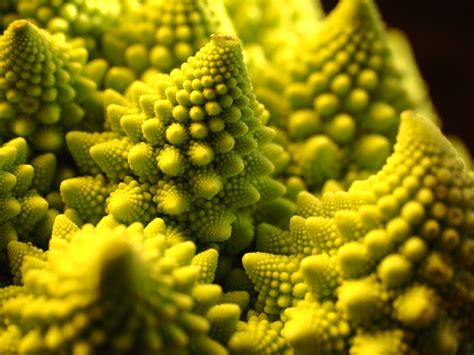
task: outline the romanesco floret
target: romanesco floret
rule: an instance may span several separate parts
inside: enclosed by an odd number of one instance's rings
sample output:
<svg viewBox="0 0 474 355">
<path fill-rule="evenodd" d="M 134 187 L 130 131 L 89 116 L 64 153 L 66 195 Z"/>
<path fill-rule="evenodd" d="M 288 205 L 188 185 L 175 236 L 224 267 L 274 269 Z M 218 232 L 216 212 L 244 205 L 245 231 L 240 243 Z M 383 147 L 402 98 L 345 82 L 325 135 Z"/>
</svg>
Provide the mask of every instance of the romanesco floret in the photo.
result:
<svg viewBox="0 0 474 355">
<path fill-rule="evenodd" d="M 8 273 L 7 263 L 6 260 L 8 243 L 13 240 L 33 241 L 35 245 L 39 242 L 36 235 L 33 231 L 40 221 L 47 215 L 48 203 L 44 198 L 39 195 L 34 187 L 36 178 L 34 168 L 31 164 L 27 164 L 28 148 L 26 141 L 22 138 L 16 138 L 0 146 L 0 261 L 0 273 L 3 279 Z"/>
<path fill-rule="evenodd" d="M 284 89 L 290 82 L 288 70 L 288 62 L 294 59 L 294 53 L 300 53 L 301 49 L 307 42 L 312 40 L 323 17 L 322 7 L 319 1 L 296 0 L 288 1 L 283 7 L 278 1 L 259 1 L 251 0 L 241 1 L 227 0 L 225 2 L 229 13 L 236 27 L 236 31 L 244 43 L 245 58 L 254 87 L 254 91 L 258 99 L 265 105 L 271 108 L 270 124 L 283 128 L 290 112 L 289 102 L 283 96 Z"/>
<path fill-rule="evenodd" d="M 95 50 L 98 44 L 96 42 L 104 32 L 111 29 L 118 19 L 122 9 L 127 1 L 117 0 L 98 1 L 96 0 L 62 0 L 58 1 L 40 0 L 6 0 L 11 3 L 8 10 L 2 13 L 1 18 L 2 22 L 0 25 L 6 26 L 12 21 L 20 18 L 29 20 L 41 27 L 46 29 L 51 33 L 63 33 L 71 37 L 81 37 L 89 50 Z"/>
<path fill-rule="evenodd" d="M 271 321 L 267 315 L 263 313 L 258 314 L 256 311 L 249 311 L 247 315 L 247 322 L 238 322 L 236 330 L 229 341 L 228 346 L 231 354 L 251 355 L 268 354 L 284 354 L 288 348 L 287 343 L 280 334 L 283 324 L 281 321 Z"/>
<path fill-rule="evenodd" d="M 96 133 L 70 132 L 67 136 L 68 147 L 82 172 L 95 174 L 101 172 L 106 175 L 80 177 L 62 182 L 61 191 L 67 207 L 75 208 L 86 221 L 92 214 L 96 221 L 104 211 L 126 225 L 135 221 L 146 223 L 159 214 L 171 225 L 178 224 L 187 230 L 201 242 L 220 242 L 230 239 L 236 220 L 247 242 L 233 241 L 241 248 L 250 245 L 254 233 L 245 233 L 245 228 L 254 226 L 247 222 L 250 215 L 238 217 L 242 209 L 256 204 L 259 200 L 270 201 L 284 193 L 284 187 L 268 176 L 274 171 L 274 164 L 262 153 L 273 137 L 273 131 L 264 126 L 267 114 L 262 105 L 256 101 L 243 59 L 239 40 L 233 36 L 214 35 L 210 42 L 178 69 L 173 70 L 170 75 L 158 76 L 154 88 L 139 82 L 134 83 L 127 94 L 130 102 L 109 92 L 105 93 L 118 103 L 107 106 L 107 122 L 113 133 Z M 108 195 L 106 180 L 119 185 L 109 188 L 113 191 Z"/>
<path fill-rule="evenodd" d="M 286 128 L 291 139 L 295 144 L 291 147 L 294 163 L 287 171 L 303 178 L 310 189 L 321 188 L 327 180 L 344 180 L 349 172 L 348 180 L 352 180 L 351 172 L 376 171 L 382 166 L 391 151 L 392 142 L 398 129 L 398 116 L 401 111 L 411 106 L 403 87 L 399 82 L 401 77 L 395 66 L 385 37 L 384 28 L 375 5 L 371 0 L 348 0 L 340 2 L 320 26 L 313 42 L 308 44 L 309 48 L 302 61 L 293 64 L 292 81 L 286 89 L 285 94 L 290 103 L 291 113 L 286 123 Z"/>
<path fill-rule="evenodd" d="M 342 0 L 325 20 L 318 0 L 263 1 L 251 0 L 0 0 L 0 173 L 0 354 L 312 354 L 357 355 L 470 354 L 474 348 L 474 178 L 469 152 L 457 138 L 442 137 L 438 119 L 410 47 L 402 32 L 386 31 L 373 0 Z M 430 118 L 419 117 L 407 107 Z"/>
<path fill-rule="evenodd" d="M 447 137 L 459 155 L 462 159 L 465 164 L 467 169 L 469 170 L 473 170 L 474 164 L 474 158 L 465 142 L 459 137 L 455 135 L 448 135 Z"/>
<path fill-rule="evenodd" d="M 223 293 L 219 301 L 219 303 L 230 303 L 238 305 L 242 312 L 246 310 L 248 308 L 250 300 L 250 296 L 248 292 L 244 291 L 229 291 L 224 293 Z"/>
<path fill-rule="evenodd" d="M 281 49 L 289 47 L 293 48 L 304 39 L 313 35 L 323 14 L 322 7 L 319 1 L 301 0 L 291 0 L 283 3 L 273 0 L 262 1 L 256 0 L 245 0 L 241 1 L 231 0 L 224 0 L 224 2 L 238 34 L 245 46 L 250 45 L 256 45 L 264 49 L 265 54 L 270 58 L 276 57 Z"/>
<path fill-rule="evenodd" d="M 1 305 L 8 329 L 3 329 L 0 338 L 0 348 L 10 347 L 13 353 L 84 353 L 97 354 L 107 352 L 122 354 L 133 352 L 138 354 L 163 353 L 186 350 L 198 354 L 226 354 L 223 345 L 233 333 L 240 315 L 240 307 L 230 303 L 217 304 L 221 293 L 220 287 L 211 283 L 214 275 L 206 275 L 203 280 L 203 268 L 195 264 L 196 258 L 201 258 L 202 253 L 195 255 L 196 249 L 192 242 L 184 242 L 171 245 L 162 219 L 155 219 L 145 226 L 137 222 L 126 228 L 107 216 L 95 226 L 85 224 L 81 229 L 62 214 L 56 221 L 49 249 L 45 256 L 29 254 L 23 257 L 22 274 L 24 284 L 22 288 L 11 286 L 0 290 Z M 25 247 L 18 242 L 10 242 L 9 247 L 17 255 Z M 217 252 L 212 256 L 217 259 Z"/>
<path fill-rule="evenodd" d="M 278 142 L 287 145 L 293 160 L 285 171 L 285 175 L 300 177 L 312 192 L 339 190 L 357 178 L 363 178 L 376 171 L 381 167 L 390 153 L 399 123 L 398 116 L 402 110 L 416 106 L 407 95 L 387 40 L 383 23 L 373 0 L 347 0 L 342 2 L 323 20 L 310 40 L 302 41 L 299 48 L 275 63 L 267 71 L 263 67 L 265 62 L 254 56 L 251 57 L 265 74 L 256 76 L 263 79 L 257 87 L 256 94 L 272 114 L 271 124 L 279 126 Z"/>
<path fill-rule="evenodd" d="M 370 349 L 375 354 L 398 353 L 428 353 L 455 354 L 462 340 L 472 338 L 473 299 L 474 223 L 474 174 L 468 171 L 450 143 L 430 120 L 405 111 L 402 116 L 394 152 L 380 171 L 366 180 L 354 182 L 347 192 L 326 192 L 320 200 L 304 191 L 298 197 L 297 215 L 291 218 L 289 234 L 267 227 L 256 237 L 259 252 L 246 254 L 243 258 L 243 265 L 259 294 L 256 308 L 268 314 L 280 315 L 285 325 L 281 334 L 298 354 L 322 353 L 361 354 Z"/>
<path fill-rule="evenodd" d="M 8 254 L 8 258 L 10 267 L 10 271 L 13 276 L 13 285 L 21 285 L 23 284 L 21 268 L 22 268 L 23 261 L 26 256 L 33 256 L 38 258 L 42 260 L 46 259 L 46 253 L 41 249 L 34 246 L 30 242 L 26 243 L 13 240 L 13 241 L 8 242 L 7 246 Z"/>
<path fill-rule="evenodd" d="M 402 75 L 402 82 L 409 98 L 418 114 L 422 115 L 431 119 L 439 125 L 442 125 L 441 119 L 438 115 L 430 97 L 428 87 L 423 78 L 419 69 L 409 40 L 404 33 L 397 29 L 391 29 L 388 31 L 387 36 L 388 43 L 393 55 L 394 64 Z M 459 137 L 449 134 L 447 137 L 465 163 L 468 170 L 472 169 L 472 163 L 473 159 L 469 151 L 464 142 Z"/>
<path fill-rule="evenodd" d="M 156 72 L 168 73 L 173 69 L 178 67 L 207 43 L 209 36 L 213 33 L 233 33 L 233 29 L 225 9 L 219 0 L 215 1 L 199 0 L 156 0 L 146 2 L 138 7 L 140 11 L 134 16 L 127 16 L 113 31 L 109 31 L 102 37 L 101 56 L 107 60 L 98 59 L 88 64 L 91 74 L 98 78 L 97 82 L 103 86 L 123 92 L 131 82 L 143 76 L 146 81 L 152 80 Z"/>
<path fill-rule="evenodd" d="M 87 101 L 95 94 L 95 83 L 81 75 L 81 69 L 88 56 L 87 50 L 65 41 L 62 35 L 53 36 L 46 31 L 25 20 L 17 20 L 11 24 L 0 38 L 0 139 L 9 139 L 17 137 L 25 137 L 34 149 L 41 152 L 59 152 L 63 146 L 65 131 L 78 127 L 86 112 Z M 100 121 L 100 116 L 94 118 Z"/>
<path fill-rule="evenodd" d="M 286 86 L 290 83 L 291 79 L 289 73 L 283 68 L 288 64 L 285 60 L 271 59 L 266 55 L 262 47 L 257 45 L 248 45 L 244 47 L 245 49 L 245 58 L 254 87 L 254 91 L 257 97 L 271 112 L 269 124 L 282 129 L 278 131 L 280 143 L 288 145 L 288 138 L 283 129 L 285 125 L 291 111 L 289 102 L 283 95 Z M 287 52 L 294 53 L 292 50 Z M 286 47 L 281 47 L 286 50 Z"/>
</svg>

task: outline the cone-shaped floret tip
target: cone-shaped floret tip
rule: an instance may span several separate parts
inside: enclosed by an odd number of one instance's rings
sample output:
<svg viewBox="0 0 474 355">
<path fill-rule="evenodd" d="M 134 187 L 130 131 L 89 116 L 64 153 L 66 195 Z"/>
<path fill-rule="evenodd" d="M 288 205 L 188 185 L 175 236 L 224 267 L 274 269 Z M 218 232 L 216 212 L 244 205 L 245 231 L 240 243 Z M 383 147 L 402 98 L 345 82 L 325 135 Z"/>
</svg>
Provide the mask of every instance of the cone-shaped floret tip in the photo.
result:
<svg viewBox="0 0 474 355">
<path fill-rule="evenodd" d="M 342 0 L 334 10 L 333 12 L 333 16 L 337 17 L 341 16 L 346 18 L 346 20 L 358 25 L 363 25 L 368 24 L 368 25 L 378 29 L 382 29 L 382 22 L 380 14 L 374 0 Z"/>
<path fill-rule="evenodd" d="M 409 129 L 424 126 L 423 122 L 430 119 L 428 119 L 418 114 L 411 110 L 404 110 L 400 115 L 401 122 L 405 123 L 400 127 L 400 132 L 402 129 L 411 128 Z"/>
<path fill-rule="evenodd" d="M 232 57 L 236 55 L 239 59 L 242 55 L 242 51 L 243 51 L 241 42 L 239 38 L 233 35 L 225 34 L 212 34 L 210 40 L 207 47 L 213 51 L 217 50 L 220 53 L 233 53 Z"/>
<path fill-rule="evenodd" d="M 247 273 L 247 274 L 251 272 L 252 272 L 253 268 L 257 265 L 259 257 L 259 254 L 257 253 L 246 253 L 242 258 L 242 263 Z"/>
<path fill-rule="evenodd" d="M 13 36 L 17 38 L 19 37 L 23 37 L 24 36 L 32 30 L 36 29 L 36 26 L 30 22 L 24 19 L 20 19 L 13 22 L 12 22 L 5 33 Z"/>
<path fill-rule="evenodd" d="M 20 275 L 24 282 L 24 292 L 13 294 L 8 288 L 0 289 L 2 311 L 1 318 L 6 319 L 18 330 L 18 336 L 8 352 L 17 354 L 20 350 L 29 353 L 53 353 L 58 349 L 67 353 L 73 353 L 80 342 L 89 353 L 136 353 L 151 354 L 176 352 L 187 353 L 192 346 L 198 354 L 221 354 L 226 352 L 214 350 L 218 340 L 230 337 L 240 315 L 240 308 L 234 304 L 217 304 L 222 292 L 220 286 L 209 284 L 200 274 L 212 280 L 217 259 L 210 265 L 202 262 L 199 267 L 194 264 L 195 245 L 191 242 L 169 243 L 163 220 L 155 220 L 147 225 L 136 223 L 128 227 L 111 221 L 110 216 L 103 219 L 95 226 L 87 224 L 80 228 L 66 216 L 56 219 L 54 229 L 68 233 L 67 239 L 57 235 L 52 240 L 47 254 L 24 243 L 16 242 L 8 246 L 16 264 L 19 258 L 26 259 Z M 77 319 L 81 319 L 80 331 L 65 334 L 61 325 Z M 101 339 L 98 343 L 90 340 L 89 333 L 100 332 Z M 5 342 L 3 332 L 0 338 L 0 353 L 4 353 Z M 61 309 L 52 316 L 46 310 Z M 32 311 L 28 314 L 18 313 L 27 308 Z M 32 331 L 36 334 L 32 343 L 29 338 Z M 117 328 L 115 324 L 117 319 L 121 321 L 121 327 Z"/>
<path fill-rule="evenodd" d="M 398 134 L 397 143 L 400 149 L 406 147 L 413 146 L 414 142 L 422 143 L 425 149 L 431 148 L 436 150 L 445 154 L 456 155 L 455 151 L 451 144 L 436 125 L 432 123 L 432 120 L 419 115 L 410 110 L 408 110 L 401 113 L 401 122 Z"/>
<path fill-rule="evenodd" d="M 76 185 L 74 180 L 72 179 L 68 179 L 63 181 L 62 181 L 60 185 L 60 190 L 62 194 L 71 194 L 75 193 L 75 189 Z"/>
<path fill-rule="evenodd" d="M 216 45 L 221 47 L 228 46 L 240 46 L 241 44 L 239 39 L 237 36 L 225 34 L 212 34 L 211 37 L 211 41 Z"/>
<path fill-rule="evenodd" d="M 99 278 L 98 280 L 105 293 L 107 292 L 107 286 L 109 288 L 115 284 L 116 286 L 125 285 L 131 286 L 130 284 L 136 276 L 134 274 L 134 267 L 137 267 L 133 261 L 134 256 L 132 252 L 130 244 L 120 238 L 110 238 L 104 242 L 93 256 L 93 262 L 98 273 Z M 116 275 L 121 275 L 122 282 L 118 283 L 116 282 Z"/>
</svg>

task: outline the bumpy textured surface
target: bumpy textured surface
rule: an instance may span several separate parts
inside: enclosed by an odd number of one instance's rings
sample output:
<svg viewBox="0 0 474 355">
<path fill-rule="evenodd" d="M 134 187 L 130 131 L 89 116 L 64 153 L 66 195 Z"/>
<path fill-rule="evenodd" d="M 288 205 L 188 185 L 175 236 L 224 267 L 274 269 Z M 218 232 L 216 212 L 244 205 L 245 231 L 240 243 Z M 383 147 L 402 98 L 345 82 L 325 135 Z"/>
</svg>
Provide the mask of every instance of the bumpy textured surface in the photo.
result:
<svg viewBox="0 0 474 355">
<path fill-rule="evenodd" d="M 448 135 L 448 138 L 453 146 L 455 148 L 459 155 L 463 160 L 465 164 L 467 169 L 472 170 L 474 166 L 474 158 L 465 142 L 464 142 L 457 136 L 452 135 Z"/>
<path fill-rule="evenodd" d="M 149 0 L 139 6 L 134 16 L 126 16 L 113 31 L 108 31 L 102 39 L 101 54 L 107 61 L 97 60 L 90 63 L 89 68 L 96 78 L 102 77 L 101 85 L 123 92 L 132 81 L 139 78 L 144 74 L 144 79 L 151 80 L 157 72 L 169 73 L 173 69 L 178 67 L 207 43 L 210 35 L 214 33 L 233 34 L 234 31 L 221 0 Z"/>
<path fill-rule="evenodd" d="M 247 321 L 245 322 L 241 321 L 237 326 L 236 330 L 229 341 L 228 346 L 231 354 L 253 355 L 264 354 L 283 354 L 288 347 L 286 341 L 279 335 L 284 324 L 280 321 L 270 321 L 268 316 L 263 313 L 259 314 L 254 311 L 249 311 L 247 315 Z"/>
<path fill-rule="evenodd" d="M 11 274 L 13 275 L 13 285 L 20 285 L 23 283 L 21 270 L 24 258 L 27 256 L 33 256 L 43 260 L 46 258 L 46 253 L 41 249 L 34 246 L 30 243 L 26 243 L 12 240 L 8 243 L 7 248 Z"/>
<path fill-rule="evenodd" d="M 384 27 L 374 3 L 370 0 L 349 0 L 340 2 L 321 27 L 302 65 L 296 65 L 293 69 L 292 83 L 285 92 L 290 104 L 291 112 L 286 125 L 290 138 L 295 142 L 302 142 L 293 146 L 294 174 L 304 177 L 305 183 L 311 188 L 320 187 L 329 179 L 339 180 L 352 172 L 358 173 L 362 171 L 375 172 L 381 167 L 390 153 L 392 143 L 398 128 L 398 113 L 410 106 L 403 88 L 400 84 L 400 76 L 393 62 L 389 48 L 385 38 Z"/>
<path fill-rule="evenodd" d="M 63 146 L 65 131 L 79 126 L 86 113 L 88 102 L 95 94 L 95 83 L 81 75 L 81 69 L 88 57 L 87 51 L 82 47 L 75 46 L 65 41 L 61 35 L 54 36 L 25 20 L 17 20 L 11 24 L 0 38 L 0 137 L 5 140 L 20 136 L 26 138 L 35 150 L 42 152 L 59 152 Z M 99 122 L 101 117 L 95 117 Z"/>
<path fill-rule="evenodd" d="M 284 6 L 278 1 L 263 1 L 247 0 L 243 1 L 225 0 L 226 6 L 235 26 L 236 30 L 244 45 L 245 58 L 254 87 L 254 91 L 257 97 L 263 104 L 271 109 L 270 123 L 279 127 L 284 127 L 290 111 L 288 100 L 283 95 L 285 88 L 291 81 L 288 71 L 289 62 L 294 59 L 294 53 L 301 53 L 301 48 L 305 46 L 307 42 L 312 42 L 318 27 L 322 22 L 323 14 L 322 7 L 319 1 L 293 0 L 285 2 Z"/>
<path fill-rule="evenodd" d="M 474 174 L 468 171 L 450 143 L 430 120 L 407 112 L 403 115 L 394 151 L 380 171 L 366 180 L 354 182 L 348 192 L 325 193 L 321 200 L 305 192 L 299 194 L 297 213 L 291 220 L 289 235 L 267 227 L 267 233 L 261 233 L 257 242 L 260 252 L 246 254 L 243 258 L 244 267 L 258 293 L 257 309 L 269 314 L 280 315 L 285 324 L 281 334 L 297 353 L 341 353 L 362 354 L 371 349 L 376 354 L 395 353 L 399 354 L 410 353 L 410 349 L 423 353 L 455 354 L 462 343 L 472 338 L 472 320 L 474 316 L 473 280 L 474 230 Z"/>
<path fill-rule="evenodd" d="M 429 90 L 423 78 L 419 69 L 409 40 L 404 33 L 396 29 L 390 29 L 387 34 L 388 43 L 393 55 L 394 63 L 402 76 L 402 83 L 411 102 L 413 102 L 416 113 L 429 118 L 442 127 L 441 119 L 438 115 L 429 95 Z M 467 147 L 458 136 L 448 135 L 448 138 L 466 165 L 467 169 L 472 169 L 472 165 L 473 159 Z"/>
<path fill-rule="evenodd" d="M 69 148 L 78 166 L 86 173 L 104 172 L 107 181 L 118 184 L 106 199 L 106 184 L 103 177 L 84 177 L 62 183 L 61 192 L 67 207 L 75 208 L 83 216 L 105 205 L 105 211 L 124 224 L 139 221 L 146 224 L 155 215 L 163 216 L 169 225 L 179 225 L 182 229 L 190 231 L 188 235 L 204 243 L 225 241 L 229 239 L 236 221 L 241 221 L 235 229 L 252 238 L 253 234 L 245 231 L 246 227 L 253 229 L 252 223 L 244 223 L 245 216 L 237 217 L 243 208 L 250 208 L 260 200 L 268 202 L 284 193 L 284 186 L 269 177 L 275 166 L 263 153 L 273 137 L 273 131 L 263 125 L 269 116 L 262 106 L 256 101 L 243 59 L 239 39 L 230 36 L 214 35 L 210 42 L 178 69 L 172 71 L 170 76 L 158 76 L 154 89 L 140 82 L 133 83 L 127 95 L 130 101 L 109 92 L 105 94 L 117 102 L 107 107 L 107 122 L 113 133 L 91 134 L 71 131 L 67 136 Z M 89 195 L 83 192 L 97 190 L 91 197 L 95 200 L 91 208 Z"/>
<path fill-rule="evenodd" d="M 397 31 L 386 32 L 373 0 L 342 0 L 325 20 L 318 1 L 312 0 L 0 0 L 0 161 L 0 354 L 206 354 L 359 355 L 472 354 L 474 349 L 474 181 L 470 157 L 458 140 L 443 137 L 436 125 L 438 121 L 406 37 Z"/>
<path fill-rule="evenodd" d="M 319 1 L 305 0 L 291 0 L 284 3 L 284 6 L 279 0 L 269 0 L 265 1 L 253 0 L 224 0 L 226 6 L 238 34 L 245 46 L 250 45 L 257 45 L 262 47 L 265 53 L 269 58 L 273 58 L 283 48 L 293 47 L 305 38 L 311 37 L 314 33 L 323 14 L 322 7 Z"/>
<path fill-rule="evenodd" d="M 97 46 L 96 41 L 102 33 L 111 29 L 116 22 L 122 9 L 129 0 L 109 0 L 105 1 L 91 0 L 62 0 L 58 1 L 40 0 L 6 0 L 0 6 L 2 10 L 0 18 L 1 21 L 0 25 L 5 27 L 14 20 L 21 18 L 26 19 L 33 22 L 39 26 L 46 29 L 51 33 L 63 33 L 71 37 L 76 37 L 80 36 L 84 41 L 88 49 L 95 50 Z M 5 2 L 10 4 L 8 7 L 3 4 Z M 2 5 L 8 8 L 3 9 Z"/>
<path fill-rule="evenodd" d="M 221 292 L 220 286 L 197 282 L 202 278 L 200 268 L 192 264 L 196 246 L 190 241 L 170 245 L 164 222 L 160 219 L 155 219 L 146 226 L 136 223 L 128 227 L 119 224 L 108 216 L 95 227 L 87 224 L 80 229 L 64 215 L 56 220 L 49 250 L 46 256 L 29 254 L 23 258 L 22 273 L 24 286 L 0 289 L 0 303 L 5 320 L 2 326 L 8 325 L 0 336 L 0 349 L 8 349 L 13 353 L 39 353 L 46 354 L 69 353 L 85 353 L 94 354 L 105 353 L 126 354 L 132 352 L 140 354 L 182 352 L 186 349 L 189 353 L 202 354 L 226 354 L 225 348 L 217 341 L 225 341 L 233 332 L 240 314 L 239 306 L 231 304 L 216 304 Z M 10 242 L 16 244 L 13 249 L 21 248 L 18 242 Z"/>
<path fill-rule="evenodd" d="M 1 278 L 7 277 L 8 270 L 6 258 L 7 254 L 7 246 L 9 241 L 16 240 L 32 241 L 37 244 L 35 233 L 31 233 L 35 227 L 46 215 L 48 208 L 48 202 L 36 192 L 32 185 L 35 178 L 35 171 L 32 165 L 27 164 L 28 147 L 26 141 L 22 138 L 17 138 L 0 146 L 0 256 L 0 268 Z"/>
<path fill-rule="evenodd" d="M 310 191 L 332 191 L 347 187 L 354 179 L 366 177 L 380 168 L 390 153 L 398 128 L 400 111 L 416 106 L 408 97 L 387 41 L 385 29 L 373 0 L 343 0 L 337 6 L 318 27 L 316 33 L 309 41 L 305 41 L 286 61 L 266 71 L 265 82 L 256 93 L 274 117 L 271 123 L 281 128 L 278 141 L 287 144 L 292 157 L 292 163 L 286 170 L 287 175 L 301 177 Z M 264 65 L 260 63 L 261 72 Z"/>
</svg>

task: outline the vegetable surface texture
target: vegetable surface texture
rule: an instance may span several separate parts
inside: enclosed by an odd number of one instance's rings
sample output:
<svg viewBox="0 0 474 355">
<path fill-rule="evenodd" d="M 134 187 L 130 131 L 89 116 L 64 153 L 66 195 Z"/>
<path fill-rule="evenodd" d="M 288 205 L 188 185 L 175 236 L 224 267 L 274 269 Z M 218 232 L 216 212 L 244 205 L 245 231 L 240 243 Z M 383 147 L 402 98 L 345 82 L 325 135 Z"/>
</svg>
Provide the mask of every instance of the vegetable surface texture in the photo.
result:
<svg viewBox="0 0 474 355">
<path fill-rule="evenodd" d="M 0 355 L 190 354 L 229 355 L 465 355 L 474 353 L 474 174 L 471 153 L 457 136 L 442 134 L 443 120 L 431 99 L 408 38 L 399 29 L 387 28 L 374 0 L 341 0 L 327 16 L 318 0 L 80 0 L 0 0 L 0 315 Z"/>
</svg>

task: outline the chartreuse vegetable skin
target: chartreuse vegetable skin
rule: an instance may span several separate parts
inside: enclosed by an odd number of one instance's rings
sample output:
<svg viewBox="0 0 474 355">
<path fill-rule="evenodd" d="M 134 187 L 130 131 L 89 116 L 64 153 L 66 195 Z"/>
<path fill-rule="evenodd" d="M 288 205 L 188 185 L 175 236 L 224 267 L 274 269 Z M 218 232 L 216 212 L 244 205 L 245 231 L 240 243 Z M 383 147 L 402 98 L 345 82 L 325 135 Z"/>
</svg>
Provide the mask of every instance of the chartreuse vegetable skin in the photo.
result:
<svg viewBox="0 0 474 355">
<path fill-rule="evenodd" d="M 60 152 L 63 147 L 65 132 L 79 126 L 86 113 L 87 102 L 95 93 L 95 83 L 81 75 L 82 66 L 86 62 L 88 54 L 84 48 L 75 46 L 67 42 L 60 36 L 53 36 L 46 31 L 25 20 L 17 20 L 11 24 L 0 38 L 0 136 L 3 140 L 22 136 L 29 142 L 34 150 L 40 152 Z M 100 116 L 95 118 L 100 121 Z"/>
<path fill-rule="evenodd" d="M 209 354 L 358 355 L 471 354 L 474 348 L 474 174 L 436 125 L 431 104 L 406 40 L 396 32 L 386 33 L 373 0 L 343 0 L 323 22 L 315 0 L 288 0 L 284 7 L 279 1 L 225 0 L 245 49 L 245 55 L 221 0 L 0 0 L 0 27 L 10 24 L 0 39 L 0 354 Z M 79 176 L 63 166 L 72 157 Z M 431 120 L 406 109 L 425 113 Z M 256 91 L 249 77 L 258 82 Z"/>
<path fill-rule="evenodd" d="M 291 218 L 289 234 L 278 233 L 271 229 L 259 235 L 257 241 L 258 252 L 244 255 L 243 264 L 258 293 L 257 310 L 276 316 L 281 315 L 284 326 L 280 334 L 298 354 L 367 354 L 396 354 L 423 353 L 454 354 L 472 339 L 474 263 L 474 174 L 468 171 L 450 143 L 430 120 L 405 111 L 402 116 L 394 151 L 380 171 L 366 180 L 354 182 L 347 192 L 325 193 L 320 200 L 305 191 L 298 196 L 297 215 Z"/>
<path fill-rule="evenodd" d="M 120 92 L 124 92 L 127 86 L 133 81 L 143 76 L 146 81 L 151 80 L 157 72 L 166 73 L 178 67 L 208 42 L 209 36 L 214 33 L 220 33 L 233 34 L 233 28 L 221 0 L 159 0 L 145 2 L 134 16 L 126 16 L 113 31 L 109 31 L 102 37 L 101 56 L 107 60 L 100 59 L 92 62 L 87 66 L 92 77 L 104 79 L 99 83 L 108 88 L 112 88 Z"/>
<path fill-rule="evenodd" d="M 267 108 L 271 109 L 270 125 L 284 128 L 290 112 L 289 102 L 282 94 L 291 81 L 288 70 L 297 53 L 297 60 L 301 60 L 301 50 L 308 42 L 312 42 L 318 27 L 323 22 L 323 13 L 320 1 L 312 0 L 288 0 L 283 7 L 278 0 L 270 0 L 266 1 L 250 0 L 239 1 L 235 0 L 224 0 L 239 37 L 244 44 L 245 58 L 254 87 L 254 91 L 257 97 Z"/>
<path fill-rule="evenodd" d="M 242 321 L 237 324 L 236 331 L 229 341 L 228 346 L 231 354 L 250 354 L 254 355 L 261 354 L 278 354 L 291 353 L 286 341 L 280 334 L 283 324 L 281 321 L 271 321 L 265 313 L 258 313 L 252 310 L 247 313 L 247 322 Z"/>
<path fill-rule="evenodd" d="M 85 220 L 98 219 L 104 211 L 126 225 L 135 221 L 147 223 L 156 215 L 162 216 L 170 226 L 177 226 L 202 243 L 221 242 L 230 239 L 235 223 L 242 217 L 243 209 L 252 207 L 260 200 L 269 201 L 285 193 L 285 187 L 268 176 L 276 169 L 265 153 L 275 132 L 264 125 L 268 113 L 256 100 L 243 62 L 241 44 L 235 36 L 213 35 L 211 41 L 178 69 L 173 70 L 170 75 L 157 77 L 156 90 L 139 82 L 134 83 L 127 94 L 130 101 L 110 91 L 105 94 L 112 103 L 107 107 L 107 123 L 113 132 L 99 133 L 70 132 L 67 136 L 68 146 L 79 168 L 85 173 L 94 174 L 100 172 L 106 175 L 82 177 L 64 181 L 61 186 L 61 193 L 67 207 L 75 208 Z M 252 242 L 253 224 L 240 221 L 239 226 L 250 229 L 248 242 L 237 241 L 241 250 Z M 93 190 L 93 195 L 84 193 Z"/>
<path fill-rule="evenodd" d="M 429 90 L 423 78 L 419 69 L 409 40 L 404 33 L 396 29 L 390 29 L 387 34 L 388 43 L 393 54 L 394 63 L 399 71 L 402 75 L 402 82 L 407 92 L 410 101 L 413 102 L 417 113 L 425 116 L 431 119 L 440 126 L 442 125 L 441 119 L 438 115 L 429 95 Z M 459 137 L 452 135 L 448 135 L 448 138 L 466 165 L 467 169 L 472 169 L 472 163 L 473 159 L 466 145 Z"/>
<path fill-rule="evenodd" d="M 193 243 L 188 241 L 170 245 L 163 219 L 155 219 L 145 226 L 137 222 L 127 227 L 119 224 L 108 216 L 95 226 L 87 225 L 80 228 L 65 216 L 61 214 L 56 220 L 48 252 L 42 256 L 27 254 L 23 257 L 22 275 L 24 284 L 21 288 L 12 286 L 0 290 L 2 313 L 9 327 L 0 334 L 0 348 L 2 353 L 81 354 L 100 354 L 104 353 L 125 354 L 168 354 L 172 352 L 198 354 L 227 354 L 224 346 L 236 327 L 240 314 L 240 306 L 230 303 L 218 304 L 222 291 L 220 286 L 212 284 L 213 274 L 203 282 L 203 268 L 195 264 L 194 260 L 200 257 Z M 11 242 L 12 253 L 22 247 L 19 242 Z M 217 251 L 212 257 L 217 265 Z"/>
<path fill-rule="evenodd" d="M 224 2 L 238 34 L 245 46 L 251 46 L 255 45 L 261 47 L 269 58 L 277 56 L 279 52 L 289 47 L 291 48 L 304 39 L 311 37 L 314 33 L 323 15 L 323 11 L 320 1 L 302 0 L 291 0 L 286 2 L 284 7 L 278 0 L 258 1 L 260 0 L 224 0 Z"/>
<path fill-rule="evenodd" d="M 8 24 L 12 20 L 19 18 L 27 19 L 46 29 L 49 33 L 63 33 L 71 37 L 81 37 L 87 45 L 88 49 L 94 50 L 97 46 L 96 40 L 106 31 L 111 29 L 119 17 L 121 8 L 121 0 L 115 0 L 102 1 L 92 0 L 63 0 L 59 1 L 39 0 L 7 0 L 6 2 L 11 4 L 7 11 L 2 12 L 2 25 Z"/>
<path fill-rule="evenodd" d="M 414 107 L 408 98 L 387 42 L 385 29 L 373 0 L 342 0 L 318 27 L 314 36 L 300 45 L 300 49 L 281 67 L 290 73 L 290 79 L 275 80 L 284 91 L 282 96 L 278 89 L 273 95 L 261 89 L 257 93 L 265 92 L 261 99 L 276 119 L 272 123 L 281 127 L 283 136 L 288 135 L 288 149 L 292 156 L 292 162 L 286 171 L 288 175 L 302 178 L 310 191 L 318 192 L 346 188 L 355 178 L 363 178 L 378 170 L 390 154 L 398 128 L 400 111 Z M 274 95 L 286 97 L 285 105 Z M 281 110 L 289 112 L 282 117 Z"/>
<path fill-rule="evenodd" d="M 47 184 L 47 173 L 35 176 L 35 170 L 33 166 L 27 163 L 28 147 L 26 141 L 22 138 L 16 138 L 0 146 L 0 258 L 0 273 L 3 279 L 8 275 L 7 258 L 7 246 L 9 241 L 15 240 L 32 241 L 35 245 L 39 242 L 36 238 L 36 234 L 32 232 L 39 221 L 46 215 L 48 208 L 48 202 L 37 193 L 36 189 L 34 189 L 37 179 L 42 180 L 41 176 L 45 178 L 44 183 Z"/>
</svg>

